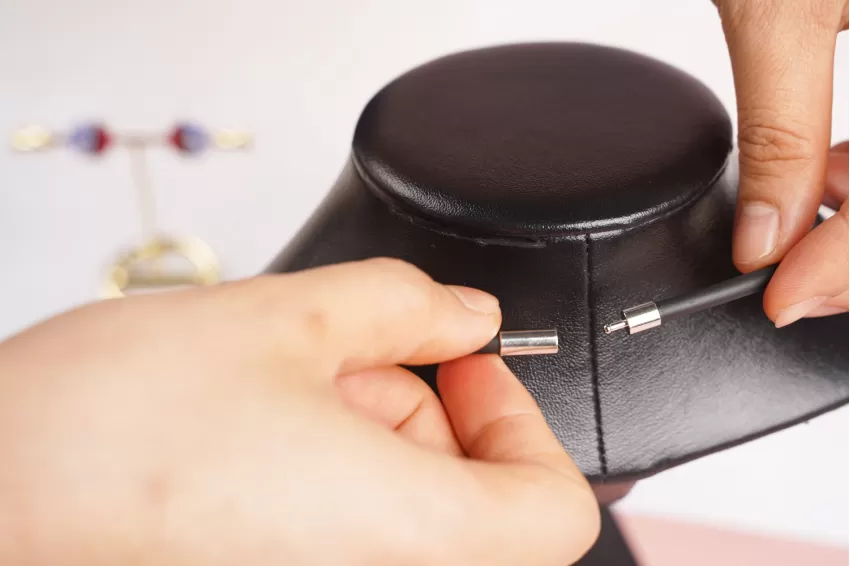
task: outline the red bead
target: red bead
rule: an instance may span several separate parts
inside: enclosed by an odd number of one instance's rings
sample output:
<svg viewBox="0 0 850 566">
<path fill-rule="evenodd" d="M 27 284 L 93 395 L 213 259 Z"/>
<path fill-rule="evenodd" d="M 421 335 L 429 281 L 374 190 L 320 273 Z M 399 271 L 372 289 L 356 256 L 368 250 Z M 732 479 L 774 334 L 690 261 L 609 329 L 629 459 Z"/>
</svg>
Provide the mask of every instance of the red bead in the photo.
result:
<svg viewBox="0 0 850 566">
<path fill-rule="evenodd" d="M 101 153 L 111 144 L 112 140 L 110 135 L 105 129 L 101 127 L 97 127 L 96 132 L 95 145 L 93 149 L 94 153 Z"/>
<path fill-rule="evenodd" d="M 176 148 L 182 151 L 184 150 L 181 130 L 180 126 L 173 129 L 168 138 L 169 142 Z"/>
<path fill-rule="evenodd" d="M 173 129 L 168 138 L 170 143 L 181 152 L 192 154 L 196 154 L 200 153 L 206 149 L 210 142 L 209 137 L 205 130 L 199 126 L 189 123 L 180 123 Z"/>
</svg>

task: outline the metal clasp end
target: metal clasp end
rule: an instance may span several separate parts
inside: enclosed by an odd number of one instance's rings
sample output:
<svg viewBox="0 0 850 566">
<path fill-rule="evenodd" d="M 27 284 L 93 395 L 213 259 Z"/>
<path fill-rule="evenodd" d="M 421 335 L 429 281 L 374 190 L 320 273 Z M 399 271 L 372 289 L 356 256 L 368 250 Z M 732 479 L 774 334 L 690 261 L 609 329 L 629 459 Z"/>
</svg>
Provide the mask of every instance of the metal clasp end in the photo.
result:
<svg viewBox="0 0 850 566">
<path fill-rule="evenodd" d="M 661 316 L 656 304 L 653 302 L 648 302 L 637 306 L 622 310 L 622 320 L 607 324 L 602 328 L 606 334 L 610 334 L 620 330 L 628 329 L 630 335 L 638 333 L 661 325 Z"/>
</svg>

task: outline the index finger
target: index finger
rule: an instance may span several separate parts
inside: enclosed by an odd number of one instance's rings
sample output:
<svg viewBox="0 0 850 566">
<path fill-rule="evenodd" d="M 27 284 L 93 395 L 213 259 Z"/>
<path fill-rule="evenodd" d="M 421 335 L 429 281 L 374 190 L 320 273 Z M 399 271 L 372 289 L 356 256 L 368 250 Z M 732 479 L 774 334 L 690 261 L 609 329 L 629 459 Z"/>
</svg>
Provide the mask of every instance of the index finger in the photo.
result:
<svg viewBox="0 0 850 566">
<path fill-rule="evenodd" d="M 746 1 L 726 0 L 717 2 L 730 52 L 735 83 L 738 111 L 738 135 L 740 155 L 740 182 L 733 254 L 735 265 L 743 271 L 750 271 L 776 262 L 811 229 L 822 198 L 828 148 L 830 140 L 833 64 L 836 35 L 842 25 L 843 3 L 834 1 L 802 2 L 795 0 L 764 0 Z"/>
</svg>

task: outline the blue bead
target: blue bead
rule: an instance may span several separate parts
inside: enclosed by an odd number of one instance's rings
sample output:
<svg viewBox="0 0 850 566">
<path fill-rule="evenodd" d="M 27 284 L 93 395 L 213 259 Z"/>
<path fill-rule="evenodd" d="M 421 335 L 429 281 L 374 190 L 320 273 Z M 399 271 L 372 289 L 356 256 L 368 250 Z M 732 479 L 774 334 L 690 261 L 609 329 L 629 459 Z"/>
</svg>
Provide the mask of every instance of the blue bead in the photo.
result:
<svg viewBox="0 0 850 566">
<path fill-rule="evenodd" d="M 68 137 L 67 144 L 80 151 L 87 153 L 95 154 L 103 152 L 107 146 L 110 140 L 108 135 L 103 127 L 97 124 L 84 124 L 73 129 Z"/>
<path fill-rule="evenodd" d="M 179 124 L 176 129 L 172 140 L 175 146 L 179 149 L 188 153 L 199 153 L 206 149 L 210 142 L 209 136 L 204 129 L 199 126 L 191 124 Z"/>
</svg>

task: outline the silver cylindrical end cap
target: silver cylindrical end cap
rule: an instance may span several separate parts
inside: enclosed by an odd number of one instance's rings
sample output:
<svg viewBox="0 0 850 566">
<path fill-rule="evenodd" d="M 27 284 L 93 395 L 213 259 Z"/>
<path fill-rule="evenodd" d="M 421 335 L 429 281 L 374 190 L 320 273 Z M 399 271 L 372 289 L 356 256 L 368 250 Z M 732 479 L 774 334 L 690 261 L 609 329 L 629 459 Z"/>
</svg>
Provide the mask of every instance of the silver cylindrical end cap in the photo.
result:
<svg viewBox="0 0 850 566">
<path fill-rule="evenodd" d="M 635 334 L 661 325 L 661 318 L 659 310 L 654 302 L 649 302 L 623 310 L 623 317 L 628 326 L 629 334 Z"/>
<path fill-rule="evenodd" d="M 500 339 L 501 343 L 500 354 L 504 356 L 539 355 L 544 354 L 555 354 L 559 352 L 559 347 L 557 330 L 553 329 L 546 330 L 506 331 L 500 332 Z"/>
</svg>

